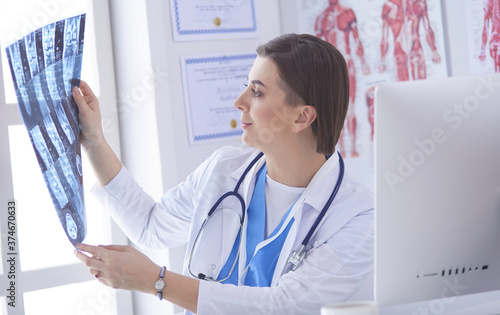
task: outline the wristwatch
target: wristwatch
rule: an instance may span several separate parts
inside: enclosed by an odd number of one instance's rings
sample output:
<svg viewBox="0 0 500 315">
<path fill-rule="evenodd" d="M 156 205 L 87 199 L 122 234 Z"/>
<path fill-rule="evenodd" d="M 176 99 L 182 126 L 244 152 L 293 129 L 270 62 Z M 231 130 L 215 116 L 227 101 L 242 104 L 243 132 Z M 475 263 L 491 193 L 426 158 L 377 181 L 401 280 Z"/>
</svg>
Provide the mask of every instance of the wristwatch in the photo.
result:
<svg viewBox="0 0 500 315">
<path fill-rule="evenodd" d="M 159 275 L 159 280 L 155 283 L 155 287 L 158 291 L 158 297 L 161 301 L 162 299 L 162 291 L 165 287 L 165 283 L 163 280 L 164 275 L 165 275 L 166 268 L 167 267 L 163 266 Z"/>
</svg>

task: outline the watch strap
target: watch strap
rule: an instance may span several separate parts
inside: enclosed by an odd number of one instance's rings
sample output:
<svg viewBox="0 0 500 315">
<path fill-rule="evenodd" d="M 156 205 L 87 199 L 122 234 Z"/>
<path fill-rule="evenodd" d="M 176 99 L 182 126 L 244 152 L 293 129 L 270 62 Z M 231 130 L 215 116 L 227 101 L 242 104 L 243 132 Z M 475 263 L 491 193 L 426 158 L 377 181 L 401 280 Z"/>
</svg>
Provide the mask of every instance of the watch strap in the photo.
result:
<svg viewBox="0 0 500 315">
<path fill-rule="evenodd" d="M 161 270 L 159 275 L 159 279 L 158 282 L 163 282 L 163 279 L 165 275 L 166 269 L 166 268 L 164 265 Z M 162 300 L 162 292 L 164 287 L 165 287 L 163 284 L 163 288 L 161 290 L 159 288 L 157 293 L 159 300 Z"/>
</svg>

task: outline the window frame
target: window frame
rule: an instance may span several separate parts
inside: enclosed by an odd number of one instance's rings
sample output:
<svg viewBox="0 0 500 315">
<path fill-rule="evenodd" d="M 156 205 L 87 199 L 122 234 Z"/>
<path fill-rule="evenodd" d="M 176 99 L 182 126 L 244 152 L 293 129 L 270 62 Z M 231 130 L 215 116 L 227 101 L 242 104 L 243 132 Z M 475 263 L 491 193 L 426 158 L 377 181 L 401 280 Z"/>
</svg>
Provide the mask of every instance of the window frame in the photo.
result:
<svg viewBox="0 0 500 315">
<path fill-rule="evenodd" d="M 83 282 L 95 279 L 84 265 L 80 263 L 34 270 L 22 271 L 20 262 L 23 254 L 19 252 L 17 232 L 17 222 L 11 221 L 16 224 L 16 247 L 14 256 L 16 260 L 15 269 L 16 279 L 8 279 L 10 266 L 8 260 L 11 255 L 7 247 L 8 237 L 7 223 L 9 218 L 8 211 L 8 202 L 13 201 L 14 194 L 8 128 L 12 125 L 23 125 L 17 104 L 6 104 L 3 75 L 0 75 L 0 166 L 2 173 L 0 180 L 0 207 L 1 263 L 3 272 L 0 276 L 0 282 L 9 285 L 11 280 L 15 280 L 15 307 L 8 306 L 9 299 L 6 299 L 8 315 L 25 314 L 24 301 L 24 293 L 30 291 L 53 288 L 58 286 Z M 116 94 L 112 43 L 111 38 L 111 25 L 108 0 L 92 0 L 91 8 L 89 7 L 87 14 L 92 14 L 94 19 L 94 27 L 96 42 L 96 62 L 92 65 L 98 74 L 102 117 L 118 127 L 118 112 L 116 108 Z M 133 314 L 132 292 L 123 290 L 115 290 L 117 314 Z M 115 244 L 127 244 L 127 238 L 115 223 L 110 219 L 111 242 Z M 115 152 L 120 156 L 119 127 L 107 131 L 105 136 Z M 1 299 L 5 299 L 9 291 L 7 286 L 0 294 Z M 0 74 L 2 74 L 2 65 L 0 61 Z M 4 52 L 0 50 L 0 59 Z"/>
</svg>

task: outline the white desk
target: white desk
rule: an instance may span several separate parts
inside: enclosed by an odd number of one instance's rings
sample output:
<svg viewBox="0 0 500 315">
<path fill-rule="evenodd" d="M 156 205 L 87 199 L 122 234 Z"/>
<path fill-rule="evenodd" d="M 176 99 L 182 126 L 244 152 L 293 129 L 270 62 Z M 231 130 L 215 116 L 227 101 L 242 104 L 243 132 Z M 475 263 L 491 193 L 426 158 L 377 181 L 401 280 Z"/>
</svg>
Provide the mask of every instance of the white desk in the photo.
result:
<svg viewBox="0 0 500 315">
<path fill-rule="evenodd" d="M 461 315 L 485 315 L 500 314 L 500 291 L 494 291 L 492 292 L 454 297 L 447 300 L 433 300 L 399 305 L 380 307 L 379 311 L 381 315 L 425 315 L 438 314 Z"/>
<path fill-rule="evenodd" d="M 460 315 L 487 315 L 500 314 L 500 291 L 494 291 L 483 293 L 470 295 L 458 296 L 453 297 L 447 300 L 434 300 L 389 306 L 380 306 L 379 311 L 380 315 L 435 315 L 439 314 Z M 373 271 L 367 278 L 359 291 L 353 297 L 350 301 L 371 300 L 374 298 L 373 291 L 374 286 Z"/>
</svg>

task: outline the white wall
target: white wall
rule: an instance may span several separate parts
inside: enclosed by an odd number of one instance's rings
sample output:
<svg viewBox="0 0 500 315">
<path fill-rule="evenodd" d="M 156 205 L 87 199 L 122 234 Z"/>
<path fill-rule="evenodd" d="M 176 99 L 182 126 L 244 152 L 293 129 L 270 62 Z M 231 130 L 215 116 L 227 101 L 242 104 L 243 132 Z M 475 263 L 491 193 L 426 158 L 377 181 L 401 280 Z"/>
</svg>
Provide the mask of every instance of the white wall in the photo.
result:
<svg viewBox="0 0 500 315">
<path fill-rule="evenodd" d="M 467 32 L 465 20 L 466 19 L 465 4 L 466 0 L 443 0 L 442 3 L 446 46 L 448 65 L 448 72 L 450 76 L 460 76 L 469 75 L 470 73 L 468 54 L 468 49 Z"/>
</svg>

